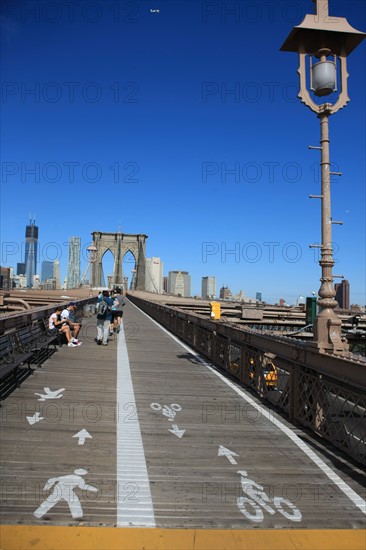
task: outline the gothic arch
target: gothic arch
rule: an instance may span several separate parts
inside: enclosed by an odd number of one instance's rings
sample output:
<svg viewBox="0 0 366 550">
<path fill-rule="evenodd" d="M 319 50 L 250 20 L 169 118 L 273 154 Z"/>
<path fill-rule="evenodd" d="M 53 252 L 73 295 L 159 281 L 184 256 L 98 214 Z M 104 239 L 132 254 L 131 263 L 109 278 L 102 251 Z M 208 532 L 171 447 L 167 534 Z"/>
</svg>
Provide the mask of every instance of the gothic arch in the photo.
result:
<svg viewBox="0 0 366 550">
<path fill-rule="evenodd" d="M 145 275 L 146 253 L 146 240 L 148 236 L 144 234 L 134 234 L 112 233 L 98 232 L 96 231 L 92 233 L 93 242 L 97 250 L 95 260 L 91 265 L 91 281 L 93 287 L 99 287 L 101 282 L 102 259 L 107 249 L 112 252 L 114 258 L 113 285 L 123 285 L 123 258 L 128 251 L 134 256 L 136 264 L 136 290 L 145 290 Z"/>
</svg>

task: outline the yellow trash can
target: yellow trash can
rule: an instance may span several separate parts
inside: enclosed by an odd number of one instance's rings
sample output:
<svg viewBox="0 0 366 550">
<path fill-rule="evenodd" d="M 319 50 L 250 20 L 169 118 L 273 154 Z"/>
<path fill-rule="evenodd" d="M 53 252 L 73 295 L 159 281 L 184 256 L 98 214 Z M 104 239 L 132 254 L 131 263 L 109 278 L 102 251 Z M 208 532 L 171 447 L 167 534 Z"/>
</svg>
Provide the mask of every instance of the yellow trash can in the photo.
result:
<svg viewBox="0 0 366 550">
<path fill-rule="evenodd" d="M 210 307 L 210 315 L 211 319 L 218 320 L 220 319 L 221 306 L 219 302 L 211 302 L 209 303 Z"/>
</svg>

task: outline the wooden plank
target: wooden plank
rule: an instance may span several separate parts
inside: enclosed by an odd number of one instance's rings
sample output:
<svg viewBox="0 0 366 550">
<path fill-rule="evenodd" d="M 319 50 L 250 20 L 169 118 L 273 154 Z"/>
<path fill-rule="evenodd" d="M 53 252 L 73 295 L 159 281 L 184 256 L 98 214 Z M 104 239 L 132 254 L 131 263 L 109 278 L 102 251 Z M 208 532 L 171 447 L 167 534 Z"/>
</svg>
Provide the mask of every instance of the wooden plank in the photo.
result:
<svg viewBox="0 0 366 550">
<path fill-rule="evenodd" d="M 355 529 L 364 527 L 364 515 L 292 441 L 187 351 L 131 304 L 126 304 L 124 320 L 127 346 L 137 407 L 137 411 L 125 411 L 132 421 L 140 422 L 157 527 L 185 529 Z M 96 320 L 91 318 L 83 326 L 81 337 L 83 344 L 77 348 L 63 347 L 6 399 L 1 409 L 2 519 L 5 524 L 113 526 L 116 521 L 117 495 L 116 472 L 116 431 L 117 337 L 106 347 L 95 345 Z M 39 520 L 32 514 L 50 493 L 42 489 L 50 478 L 72 474 L 75 469 L 86 469 L 85 482 L 98 489 L 97 493 L 86 490 L 74 489 L 80 499 L 84 514 L 80 521 L 72 519 L 68 505 L 61 501 Z M 243 515 L 238 503 L 243 496 L 242 475 L 237 472 L 246 470 L 249 478 L 261 485 L 270 498 L 282 497 L 291 501 L 302 513 L 302 522 L 293 522 L 275 509 L 273 514 L 265 511 L 259 523 Z M 363 473 L 343 458 L 335 458 L 317 442 L 322 457 L 357 493 L 362 494 Z M 64 388 L 61 399 L 39 401 L 35 393 L 45 394 L 45 387 L 53 391 Z M 84 428 L 92 435 L 82 446 L 74 436 Z M 220 445 L 236 453 L 230 457 L 218 454 Z M 27 419 L 37 413 L 44 419 L 31 425 Z M 175 433 L 185 429 L 181 438 Z M 248 507 L 253 516 L 256 509 Z"/>
</svg>

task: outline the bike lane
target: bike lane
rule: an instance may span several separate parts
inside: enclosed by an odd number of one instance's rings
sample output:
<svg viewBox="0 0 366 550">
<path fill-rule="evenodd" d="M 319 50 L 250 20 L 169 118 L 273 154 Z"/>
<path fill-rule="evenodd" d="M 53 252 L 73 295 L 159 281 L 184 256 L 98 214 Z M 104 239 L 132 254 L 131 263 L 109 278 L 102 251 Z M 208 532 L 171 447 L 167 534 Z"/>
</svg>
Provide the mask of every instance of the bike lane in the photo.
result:
<svg viewBox="0 0 366 550">
<path fill-rule="evenodd" d="M 278 417 L 276 413 L 264 408 L 257 399 L 199 359 L 196 354 L 130 303 L 127 308 L 126 343 L 134 397 L 129 420 L 138 424 L 142 439 L 151 498 L 151 512 L 156 527 L 207 529 L 354 529 L 363 528 L 365 518 L 361 484 L 333 466 L 330 459 L 315 453 L 305 441 L 306 436 Z M 138 505 L 140 488 L 138 478 L 134 478 L 135 487 L 134 504 Z M 144 478 L 141 490 L 147 484 Z"/>
</svg>

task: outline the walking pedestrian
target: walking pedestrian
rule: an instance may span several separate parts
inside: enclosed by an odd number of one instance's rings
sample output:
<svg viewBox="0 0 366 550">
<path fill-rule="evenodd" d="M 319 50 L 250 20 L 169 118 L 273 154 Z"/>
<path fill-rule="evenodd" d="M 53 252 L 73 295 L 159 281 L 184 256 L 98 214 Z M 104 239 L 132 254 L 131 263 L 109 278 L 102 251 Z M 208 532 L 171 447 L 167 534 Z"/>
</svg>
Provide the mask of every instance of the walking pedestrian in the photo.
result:
<svg viewBox="0 0 366 550">
<path fill-rule="evenodd" d="M 115 293 L 114 300 L 114 304 L 112 310 L 112 320 L 114 325 L 114 329 L 118 334 L 120 331 L 123 314 L 123 308 L 126 302 L 121 292 L 121 288 L 116 288 Z"/>
<path fill-rule="evenodd" d="M 109 334 L 110 328 L 110 324 L 112 319 L 112 315 L 111 311 L 113 306 L 113 300 L 114 299 L 110 298 L 108 290 L 103 290 L 102 297 L 98 299 L 97 304 L 97 344 L 105 346 L 108 345 Z"/>
</svg>

